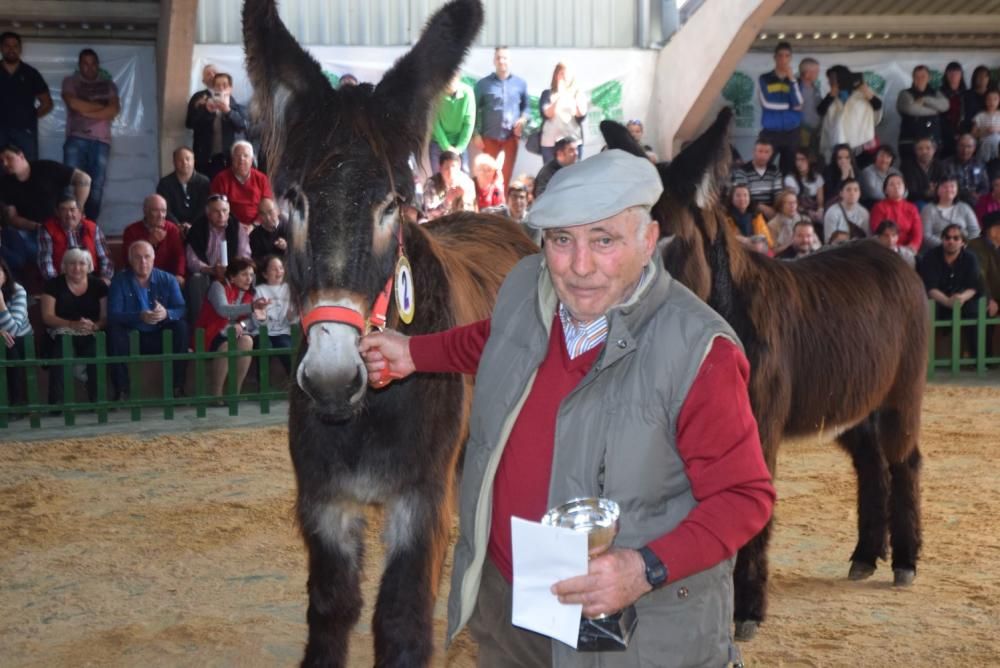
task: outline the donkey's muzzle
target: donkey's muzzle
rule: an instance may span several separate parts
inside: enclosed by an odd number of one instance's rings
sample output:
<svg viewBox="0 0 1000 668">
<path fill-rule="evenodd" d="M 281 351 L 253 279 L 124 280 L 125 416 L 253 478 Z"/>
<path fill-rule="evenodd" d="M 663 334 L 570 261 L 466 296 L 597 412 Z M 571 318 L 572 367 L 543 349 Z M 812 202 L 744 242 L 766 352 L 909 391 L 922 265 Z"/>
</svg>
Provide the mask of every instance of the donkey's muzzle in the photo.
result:
<svg viewBox="0 0 1000 668">
<path fill-rule="evenodd" d="M 296 381 L 299 386 L 316 404 L 319 411 L 333 416 L 348 417 L 359 408 L 367 387 L 367 372 L 357 348 L 360 333 L 352 327 L 339 323 L 324 322 L 312 325 L 309 330 L 308 347 L 297 368 Z"/>
</svg>

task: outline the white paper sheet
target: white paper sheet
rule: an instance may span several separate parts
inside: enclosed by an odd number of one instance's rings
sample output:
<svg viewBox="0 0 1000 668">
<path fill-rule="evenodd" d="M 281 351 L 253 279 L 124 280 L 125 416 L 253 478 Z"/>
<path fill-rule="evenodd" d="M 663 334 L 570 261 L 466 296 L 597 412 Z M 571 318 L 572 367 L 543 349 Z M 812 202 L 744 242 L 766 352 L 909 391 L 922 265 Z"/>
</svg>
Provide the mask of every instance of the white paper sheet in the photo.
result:
<svg viewBox="0 0 1000 668">
<path fill-rule="evenodd" d="M 551 527 L 519 518 L 511 517 L 513 575 L 512 624 L 543 634 L 576 648 L 582 609 L 581 604 L 562 604 L 550 590 L 551 586 L 558 581 L 586 574 L 588 569 L 587 535 L 567 528 Z"/>
</svg>

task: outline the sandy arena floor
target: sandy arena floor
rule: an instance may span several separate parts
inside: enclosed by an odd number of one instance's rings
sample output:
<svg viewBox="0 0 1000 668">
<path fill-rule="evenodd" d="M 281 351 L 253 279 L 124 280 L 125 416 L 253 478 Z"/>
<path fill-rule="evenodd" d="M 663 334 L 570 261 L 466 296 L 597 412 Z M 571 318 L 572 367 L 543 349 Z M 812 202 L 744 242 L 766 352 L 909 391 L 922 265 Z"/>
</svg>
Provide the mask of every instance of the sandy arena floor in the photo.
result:
<svg viewBox="0 0 1000 668">
<path fill-rule="evenodd" d="M 0 666 L 292 666 L 300 659 L 305 632 L 305 559 L 292 518 L 293 480 L 283 428 L 214 431 L 148 439 L 121 437 L 0 445 Z M 891 570 L 885 565 L 866 583 L 845 580 L 855 533 L 854 479 L 848 458 L 828 443 L 800 442 L 785 448 L 779 461 L 777 528 L 772 546 L 771 614 L 755 641 L 742 646 L 748 666 L 981 666 L 997 664 L 1000 640 L 1000 388 L 935 385 L 928 390 L 924 421 L 924 556 L 915 586 L 901 591 L 891 588 Z M 370 606 L 354 636 L 351 666 L 371 666 Z M 475 646 L 464 638 L 446 654 L 439 652 L 437 664 L 459 668 L 474 665 Z M 371 595 L 379 579 L 378 514 L 372 513 L 366 592 Z M 444 591 L 437 606 L 436 637 L 444 636 Z"/>
</svg>

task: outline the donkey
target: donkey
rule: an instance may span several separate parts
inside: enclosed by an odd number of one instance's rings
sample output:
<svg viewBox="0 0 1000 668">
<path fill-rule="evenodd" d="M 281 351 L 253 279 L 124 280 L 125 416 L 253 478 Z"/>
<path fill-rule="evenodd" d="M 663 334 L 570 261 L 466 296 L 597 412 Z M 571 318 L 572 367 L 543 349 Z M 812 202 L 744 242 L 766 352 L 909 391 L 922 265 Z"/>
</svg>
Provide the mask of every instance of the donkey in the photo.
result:
<svg viewBox="0 0 1000 668">
<path fill-rule="evenodd" d="M 782 440 L 829 434 L 851 455 L 858 479 L 858 539 L 850 561 L 849 579 L 861 580 L 875 573 L 877 560 L 887 558 L 886 533 L 890 535 L 895 586 L 912 584 L 921 545 L 919 477 L 921 458 L 918 446 L 921 404 L 925 384 L 928 314 L 922 280 L 895 254 L 871 240 L 855 242 L 790 262 L 777 261 L 747 249 L 728 229 L 719 195 L 729 178 L 731 109 L 725 108 L 712 126 L 671 163 L 657 165 L 665 190 L 654 211 L 663 235 L 673 237 L 662 249 L 666 269 L 724 317 L 742 339 L 752 369 L 749 393 L 767 466 L 774 476 L 778 446 Z M 736 638 L 751 639 L 766 615 L 768 566 L 767 549 L 772 527 L 770 523 L 739 552 L 734 573 Z M 600 126 L 609 146 L 644 155 L 622 125 L 606 121 Z"/>
<path fill-rule="evenodd" d="M 385 506 L 387 555 L 373 620 L 376 666 L 428 665 L 432 654 L 432 611 L 449 537 L 456 462 L 467 431 L 471 384 L 457 374 L 417 375 L 379 390 L 370 387 L 357 347 L 360 336 L 374 325 L 386 324 L 412 335 L 440 330 L 487 317 L 502 279 L 517 260 L 538 250 L 518 225 L 495 217 L 460 214 L 421 227 L 404 221 L 401 211 L 414 197 L 413 177 L 406 161 L 424 142 L 432 103 L 459 66 L 484 17 L 480 0 L 452 0 L 431 18 L 419 42 L 390 69 L 379 83 L 333 90 L 318 65 L 295 41 L 280 20 L 273 0 L 245 0 L 243 20 L 247 67 L 254 90 L 253 110 L 261 123 L 275 191 L 289 214 L 288 281 L 302 314 L 306 341 L 300 353 L 290 395 L 288 444 L 297 479 L 297 517 L 308 554 L 308 637 L 303 666 L 345 666 L 349 633 L 360 617 L 365 505 Z M 406 297 L 415 299 L 413 324 L 404 324 L 391 300 L 394 267 L 404 255 L 412 267 L 412 285 L 405 281 Z"/>
</svg>

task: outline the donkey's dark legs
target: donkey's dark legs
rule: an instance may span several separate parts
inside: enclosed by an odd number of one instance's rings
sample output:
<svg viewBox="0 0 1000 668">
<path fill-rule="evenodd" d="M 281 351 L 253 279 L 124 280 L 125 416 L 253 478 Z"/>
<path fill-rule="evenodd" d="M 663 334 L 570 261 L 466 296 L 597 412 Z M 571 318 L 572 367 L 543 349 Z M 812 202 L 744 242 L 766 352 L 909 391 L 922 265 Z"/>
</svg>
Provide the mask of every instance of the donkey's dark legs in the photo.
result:
<svg viewBox="0 0 1000 668">
<path fill-rule="evenodd" d="M 335 504 L 327 504 L 319 509 L 313 508 L 311 517 L 303 517 L 302 527 L 309 553 L 308 610 L 308 641 L 302 667 L 346 667 L 349 634 L 359 618 L 363 602 L 360 587 L 360 572 L 363 555 L 363 518 Z"/>
<path fill-rule="evenodd" d="M 922 531 L 920 517 L 920 500 L 919 477 L 922 459 L 918 448 L 914 448 L 904 463 L 890 465 L 892 492 L 890 506 L 890 527 L 892 550 L 892 565 L 894 573 L 894 585 L 906 585 L 912 583 L 916 573 L 916 565 L 922 543 Z"/>
<path fill-rule="evenodd" d="M 767 606 L 768 556 L 767 551 L 773 525 L 773 519 L 738 552 L 734 573 L 734 604 L 735 636 L 737 640 L 745 641 L 753 638 L 760 623 L 765 619 Z"/>
<path fill-rule="evenodd" d="M 887 547 L 889 480 L 888 465 L 879 444 L 874 414 L 838 437 L 839 444 L 851 455 L 857 477 L 858 540 L 851 558 L 850 579 L 857 580 L 867 578 L 875 572 L 878 559 L 885 559 Z"/>
</svg>

